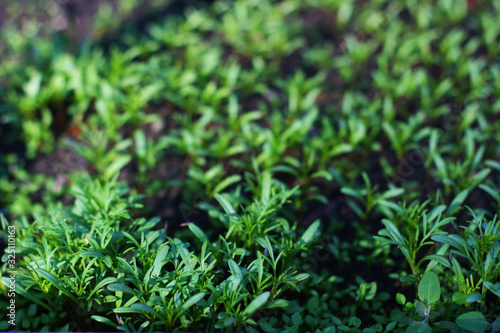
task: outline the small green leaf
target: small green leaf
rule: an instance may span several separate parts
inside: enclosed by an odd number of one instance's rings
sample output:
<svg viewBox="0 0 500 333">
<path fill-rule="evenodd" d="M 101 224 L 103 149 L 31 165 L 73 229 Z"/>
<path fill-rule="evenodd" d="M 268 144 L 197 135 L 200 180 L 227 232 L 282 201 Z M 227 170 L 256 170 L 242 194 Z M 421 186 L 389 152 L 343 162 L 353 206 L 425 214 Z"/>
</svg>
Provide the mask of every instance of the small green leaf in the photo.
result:
<svg viewBox="0 0 500 333">
<path fill-rule="evenodd" d="M 342 320 L 341 319 L 337 317 L 332 315 L 331 317 L 331 321 L 336 325 L 338 326 L 343 324 Z"/>
<path fill-rule="evenodd" d="M 107 277 L 98 283 L 91 293 L 89 295 L 87 299 L 88 301 L 92 295 L 100 290 L 106 285 L 112 283 L 116 281 L 116 278 L 114 277 Z"/>
<path fill-rule="evenodd" d="M 491 169 L 484 169 L 482 170 L 473 176 L 471 182 L 470 187 L 474 187 L 482 181 L 488 176 L 491 171 Z"/>
<path fill-rule="evenodd" d="M 115 323 L 109 319 L 101 316 L 96 315 L 92 315 L 91 318 L 99 322 L 106 324 L 115 328 L 119 325 Z"/>
<path fill-rule="evenodd" d="M 386 230 L 388 231 L 389 235 L 393 241 L 397 242 L 398 244 L 402 246 L 406 244 L 407 242 L 395 225 L 390 221 L 386 219 L 383 219 L 382 222 L 387 229 Z"/>
<path fill-rule="evenodd" d="M 136 130 L 134 133 L 135 144 L 136 152 L 137 156 L 141 159 L 144 159 L 146 156 L 147 144 L 146 137 L 143 131 L 141 130 Z"/>
<path fill-rule="evenodd" d="M 270 295 L 270 291 L 266 291 L 255 298 L 245 309 L 242 313 L 242 315 L 247 316 L 249 317 L 266 303 Z"/>
<path fill-rule="evenodd" d="M 318 171 L 317 171 L 311 175 L 311 179 L 318 178 L 323 178 L 328 181 L 331 181 L 333 178 L 332 174 L 326 170 L 320 170 Z"/>
<path fill-rule="evenodd" d="M 404 283 L 411 283 L 409 284 L 414 283 L 419 281 L 412 275 L 405 275 L 400 277 L 400 281 Z"/>
<path fill-rule="evenodd" d="M 431 222 L 441 214 L 446 208 L 446 206 L 444 205 L 440 205 L 431 210 L 431 212 L 427 215 L 427 219 L 429 223 Z"/>
<path fill-rule="evenodd" d="M 292 316 L 292 323 L 297 326 L 298 326 L 303 323 L 300 313 L 294 313 Z"/>
<path fill-rule="evenodd" d="M 458 250 L 465 255 L 467 255 L 470 245 L 469 245 L 458 235 L 450 234 L 448 235 L 435 235 L 431 237 L 431 239 L 437 242 L 448 244 L 454 247 Z"/>
<path fill-rule="evenodd" d="M 406 298 L 403 294 L 399 293 L 397 293 L 396 297 L 396 301 L 399 302 L 397 303 L 404 306 L 406 303 Z"/>
<path fill-rule="evenodd" d="M 383 199 L 387 199 L 399 196 L 405 192 L 405 190 L 401 188 L 397 188 L 393 187 L 385 192 L 380 196 L 382 200 Z"/>
<path fill-rule="evenodd" d="M 488 281 L 485 281 L 484 284 L 485 287 L 497 296 L 500 297 L 500 282 L 497 282 L 494 284 Z"/>
<path fill-rule="evenodd" d="M 451 265 L 448 259 L 440 255 L 428 255 L 428 256 L 422 259 L 421 262 L 426 260 L 435 261 L 447 267 L 451 267 Z"/>
<path fill-rule="evenodd" d="M 452 301 L 457 304 L 461 305 L 465 304 L 468 295 L 462 292 L 455 292 L 452 297 Z"/>
<path fill-rule="evenodd" d="M 219 194 L 215 194 L 215 196 L 214 196 L 223 208 L 226 213 L 229 214 L 236 214 L 236 212 L 233 207 L 227 199 L 223 196 Z"/>
<path fill-rule="evenodd" d="M 300 243 L 307 244 L 309 244 L 314 238 L 319 229 L 320 225 L 320 221 L 318 220 L 317 220 L 311 224 L 302 236 L 300 240 Z"/>
<path fill-rule="evenodd" d="M 301 273 L 292 277 L 288 282 L 292 283 L 296 283 L 304 280 L 309 278 L 309 274 L 307 273 Z"/>
<path fill-rule="evenodd" d="M 263 202 L 265 202 L 269 201 L 271 190 L 271 174 L 269 171 L 265 171 L 262 177 L 262 187 L 261 198 Z"/>
<path fill-rule="evenodd" d="M 208 238 L 201 228 L 192 223 L 190 223 L 189 222 L 188 227 L 202 243 L 206 242 L 210 242 Z"/>
<path fill-rule="evenodd" d="M 396 326 L 397 325 L 397 321 L 393 321 L 391 322 L 386 326 L 386 330 L 384 331 L 388 332 L 392 331 Z"/>
<path fill-rule="evenodd" d="M 158 276 L 162 267 L 165 265 L 164 260 L 166 257 L 170 249 L 167 243 L 163 243 L 159 248 L 158 247 L 157 254 L 153 263 L 153 271 L 151 272 L 151 276 Z"/>
<path fill-rule="evenodd" d="M 350 318 L 349 319 L 349 325 L 351 325 L 355 327 L 355 328 L 359 328 L 360 327 L 362 323 L 360 318 L 354 316 Z"/>
<path fill-rule="evenodd" d="M 428 318 L 430 313 L 430 306 L 428 306 L 422 302 L 417 300 L 415 303 L 415 308 L 420 316 L 424 318 Z"/>
<path fill-rule="evenodd" d="M 235 183 L 239 182 L 241 180 L 241 176 L 236 174 L 228 177 L 223 180 L 214 188 L 213 193 L 214 194 L 218 193 L 222 191 L 226 188 L 230 186 Z"/>
<path fill-rule="evenodd" d="M 363 196 L 360 191 L 347 187 L 342 187 L 341 189 L 341 193 L 346 194 L 346 195 L 354 197 L 360 200 L 364 199 L 363 198 Z"/>
<path fill-rule="evenodd" d="M 133 313 L 144 314 L 144 310 L 142 309 L 138 309 L 134 308 L 131 306 L 126 306 L 124 307 L 118 307 L 114 309 L 113 308 L 113 312 L 118 313 Z"/>
<path fill-rule="evenodd" d="M 111 256 L 107 255 L 101 260 L 106 264 L 106 266 L 109 268 L 111 268 L 113 264 L 113 262 Z"/>
<path fill-rule="evenodd" d="M 459 327 L 463 328 L 472 332 L 478 332 L 482 333 L 490 326 L 481 312 L 475 311 L 471 311 L 473 312 L 468 312 L 461 315 L 456 319 L 456 322 Z"/>
<path fill-rule="evenodd" d="M 109 179 L 110 179 L 132 160 L 132 157 L 129 155 L 119 155 L 109 164 L 104 172 L 103 171 L 104 178 Z"/>
<path fill-rule="evenodd" d="M 290 301 L 289 301 L 282 299 L 277 299 L 270 301 L 266 304 L 266 308 L 270 309 L 271 308 L 281 308 L 285 307 L 289 305 Z"/>
<path fill-rule="evenodd" d="M 181 305 L 181 309 L 184 311 L 185 311 L 198 302 L 207 294 L 203 292 L 201 292 L 197 294 L 192 296 Z"/>
<path fill-rule="evenodd" d="M 406 332 L 409 333 L 428 333 L 432 332 L 432 330 L 430 326 L 426 323 L 422 321 L 414 321 L 408 326 Z"/>
<path fill-rule="evenodd" d="M 430 271 L 430 272 L 425 273 L 420 282 L 418 286 L 418 294 L 421 301 L 426 302 L 430 304 L 436 302 L 440 297 L 440 293 L 441 293 L 439 280 L 437 276 L 434 272 Z"/>
<path fill-rule="evenodd" d="M 152 307 L 145 304 L 139 303 L 135 303 L 131 305 L 131 309 L 132 308 L 142 312 L 153 315 L 153 316 L 157 316 L 158 314 Z"/>
<path fill-rule="evenodd" d="M 485 297 L 482 294 L 476 291 L 471 294 L 467 296 L 466 301 L 468 303 L 480 302 Z"/>
<path fill-rule="evenodd" d="M 458 194 L 453 200 L 450 204 L 446 213 L 448 215 L 450 215 L 454 213 L 460 206 L 467 197 L 469 193 L 469 190 L 464 190 Z"/>
<path fill-rule="evenodd" d="M 120 283 L 112 283 L 107 286 L 108 290 L 113 291 L 124 292 L 129 294 L 136 295 L 136 292 L 131 288 Z"/>
<path fill-rule="evenodd" d="M 229 265 L 229 267 L 233 275 L 238 276 L 244 277 L 241 270 L 237 263 L 232 259 L 229 259 L 228 263 Z"/>
</svg>

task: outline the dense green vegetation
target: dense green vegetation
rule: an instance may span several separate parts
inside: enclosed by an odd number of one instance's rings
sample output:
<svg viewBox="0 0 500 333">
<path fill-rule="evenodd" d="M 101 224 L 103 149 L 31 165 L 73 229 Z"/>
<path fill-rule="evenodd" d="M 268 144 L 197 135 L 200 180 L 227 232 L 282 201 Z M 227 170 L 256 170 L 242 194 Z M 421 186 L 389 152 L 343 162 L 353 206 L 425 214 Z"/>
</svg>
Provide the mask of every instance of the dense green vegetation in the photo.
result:
<svg viewBox="0 0 500 333">
<path fill-rule="evenodd" d="M 148 331 L 294 332 L 472 332 L 500 331 L 500 176 L 500 2 L 492 0 L 368 0 L 218 0 L 210 4 L 193 2 L 180 8 L 167 1 L 119 1 L 114 7 L 104 0 L 77 39 L 65 30 L 79 31 L 56 1 L 6 2 L 0 40 L 0 191 L 2 259 L 0 293 L 0 329 L 32 331 Z M 7 307 L 15 299 L 15 326 L 9 324 Z M 15 297 L 9 294 L 11 270 L 15 271 Z M 29 17 L 29 13 L 39 13 L 42 6 L 45 17 Z M 141 24 L 134 24 L 138 10 Z"/>
</svg>

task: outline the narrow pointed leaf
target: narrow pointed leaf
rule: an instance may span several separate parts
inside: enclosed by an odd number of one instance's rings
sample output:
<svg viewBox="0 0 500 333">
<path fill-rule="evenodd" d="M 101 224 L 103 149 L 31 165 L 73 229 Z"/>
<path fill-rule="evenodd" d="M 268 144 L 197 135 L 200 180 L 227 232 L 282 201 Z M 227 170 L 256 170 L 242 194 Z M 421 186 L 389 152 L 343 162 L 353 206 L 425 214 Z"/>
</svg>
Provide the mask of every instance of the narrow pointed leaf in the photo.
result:
<svg viewBox="0 0 500 333">
<path fill-rule="evenodd" d="M 250 316 L 263 306 L 267 301 L 269 299 L 270 293 L 269 291 L 266 291 L 255 298 L 245 309 L 242 313 L 242 315 L 246 316 Z"/>
</svg>

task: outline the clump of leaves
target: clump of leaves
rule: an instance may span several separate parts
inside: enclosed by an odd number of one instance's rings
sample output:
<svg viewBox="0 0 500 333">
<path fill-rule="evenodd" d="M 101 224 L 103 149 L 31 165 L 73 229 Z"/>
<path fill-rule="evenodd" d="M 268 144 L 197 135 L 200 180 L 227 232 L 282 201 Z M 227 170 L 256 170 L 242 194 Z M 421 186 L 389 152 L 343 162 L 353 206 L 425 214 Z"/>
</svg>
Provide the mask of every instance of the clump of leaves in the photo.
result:
<svg viewBox="0 0 500 333">
<path fill-rule="evenodd" d="M 90 180 L 87 176 L 75 177 L 72 190 L 76 202 L 70 207 L 50 209 L 50 216 L 43 216 L 19 233 L 18 253 L 22 259 L 18 261 L 19 273 L 16 279 L 17 293 L 38 306 L 39 315 L 57 313 L 68 323 L 65 329 L 103 330 L 107 324 L 117 330 L 134 331 L 141 329 L 174 331 L 198 329 L 209 330 L 221 328 L 238 330 L 249 325 L 259 327 L 252 315 L 262 310 L 285 307 L 287 302 L 279 298 L 282 293 L 307 278 L 307 274 L 299 274 L 279 262 L 299 251 L 284 249 L 275 257 L 276 248 L 265 235 L 270 231 L 263 229 L 254 234 L 262 245 L 259 251 L 253 242 L 239 247 L 229 240 L 231 233 L 212 244 L 201 230 L 194 225 L 189 226 L 202 242 L 200 254 L 189 251 L 189 245 L 176 238 L 167 237 L 164 230 L 154 227 L 160 222 L 160 218 L 146 219 L 133 217 L 134 211 L 140 207 L 137 195 L 132 194 L 114 178 L 108 181 Z M 298 250 L 310 243 L 318 223 L 300 239 Z M 45 322 L 49 330 L 58 328 L 58 321 Z M 9 224 L 2 215 L 3 235 L 7 232 Z M 266 197 L 271 203 L 275 198 Z M 2 281 L 8 283 L 4 274 Z M 39 323 L 33 323 L 35 329 Z M 5 264 L 2 271 L 6 273 Z"/>
</svg>

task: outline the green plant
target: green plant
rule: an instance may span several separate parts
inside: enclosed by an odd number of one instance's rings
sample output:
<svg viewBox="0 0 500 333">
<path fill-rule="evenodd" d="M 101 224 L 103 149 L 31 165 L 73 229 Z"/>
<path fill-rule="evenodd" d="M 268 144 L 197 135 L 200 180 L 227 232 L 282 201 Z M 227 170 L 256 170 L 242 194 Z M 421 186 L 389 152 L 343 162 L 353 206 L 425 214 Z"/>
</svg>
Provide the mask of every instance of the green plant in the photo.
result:
<svg viewBox="0 0 500 333">
<path fill-rule="evenodd" d="M 400 277 L 402 282 L 416 282 L 420 280 L 420 266 L 426 261 L 431 261 L 423 272 L 429 272 L 437 263 L 441 263 L 449 267 L 451 265 L 441 256 L 446 251 L 447 247 L 442 248 L 435 254 L 428 255 L 417 261 L 417 255 L 425 246 L 434 244 L 430 240 L 440 236 L 445 233 L 441 228 L 454 219 L 453 217 L 443 218 L 441 216 L 446 207 L 442 205 L 436 207 L 428 213 L 423 209 L 427 204 L 427 202 L 421 205 L 414 205 L 408 209 L 404 206 L 398 210 L 402 220 L 408 224 L 404 236 L 395 224 L 389 220 L 383 218 L 382 222 L 386 228 L 379 231 L 379 236 L 374 236 L 374 238 L 390 245 L 397 245 L 403 254 L 410 267 L 412 275 Z"/>
<path fill-rule="evenodd" d="M 371 182 L 366 173 L 362 173 L 362 176 L 365 183 L 366 188 L 362 190 L 355 189 L 345 186 L 341 188 L 341 192 L 346 195 L 356 198 L 364 204 L 364 210 L 358 206 L 358 205 L 355 201 L 351 200 L 347 201 L 349 206 L 361 219 L 366 220 L 374 208 L 378 205 L 384 202 L 389 199 L 399 196 L 405 191 L 400 188 L 393 187 L 382 193 L 376 193 L 378 189 L 378 185 L 372 186 Z"/>
<path fill-rule="evenodd" d="M 454 294 L 454 298 L 463 300 L 459 302 L 468 304 L 480 301 L 482 310 L 485 306 L 485 298 L 487 290 L 489 290 L 499 297 L 498 292 L 493 283 L 497 280 L 500 270 L 499 249 L 500 251 L 500 238 L 498 230 L 500 224 L 496 216 L 488 222 L 484 222 L 484 215 L 475 216 L 468 227 L 464 227 L 465 231 L 465 238 L 460 235 L 451 234 L 445 235 L 435 235 L 431 238 L 435 241 L 443 243 L 454 248 L 449 253 L 461 257 L 466 258 L 474 274 L 468 279 L 463 276 L 461 265 L 456 258 L 452 257 L 452 265 L 455 277 L 453 277 L 459 288 L 459 292 Z"/>
</svg>

